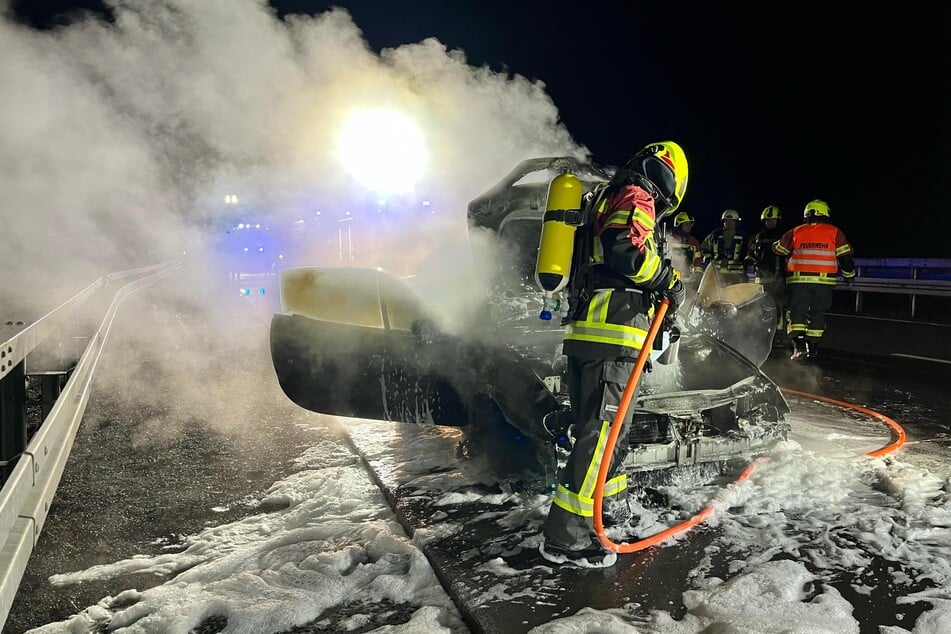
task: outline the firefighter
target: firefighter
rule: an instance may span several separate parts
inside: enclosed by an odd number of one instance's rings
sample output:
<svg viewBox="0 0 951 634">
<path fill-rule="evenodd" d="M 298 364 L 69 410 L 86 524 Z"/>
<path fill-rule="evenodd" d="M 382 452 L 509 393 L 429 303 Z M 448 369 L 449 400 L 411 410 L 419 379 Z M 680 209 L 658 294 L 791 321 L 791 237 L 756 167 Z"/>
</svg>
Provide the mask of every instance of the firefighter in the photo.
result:
<svg viewBox="0 0 951 634">
<path fill-rule="evenodd" d="M 739 225 L 741 218 L 739 213 L 734 209 L 726 209 L 721 216 L 722 227 L 710 232 L 703 241 L 701 248 L 704 266 L 713 263 L 721 273 L 726 274 L 728 282 L 740 282 L 743 278 L 746 237 Z"/>
<path fill-rule="evenodd" d="M 569 304 L 563 347 L 567 360 L 567 379 L 575 432 L 573 446 L 565 467 L 560 471 L 552 505 L 543 528 L 542 556 L 553 562 L 597 567 L 614 565 L 616 554 L 603 548 L 593 529 L 593 496 L 602 459 L 611 460 L 603 496 L 604 521 L 608 526 L 630 521 L 632 511 L 627 499 L 627 476 L 619 468 L 627 449 L 628 430 L 633 416 L 633 408 L 629 409 L 612 456 L 603 456 L 603 449 L 622 395 L 648 331 L 655 309 L 655 302 L 667 296 L 671 317 L 684 301 L 685 288 L 675 267 L 658 255 L 654 233 L 655 221 L 678 208 L 686 190 L 688 165 L 682 149 L 674 141 L 648 144 L 607 182 L 585 195 L 591 219 L 577 231 L 569 285 Z"/>
<path fill-rule="evenodd" d="M 675 263 L 681 266 L 684 273 L 683 278 L 687 280 L 692 279 L 694 273 L 698 273 L 702 271 L 701 245 L 699 240 L 691 233 L 695 220 L 689 213 L 682 211 L 674 215 L 673 228 L 669 240 L 670 247 L 675 256 Z"/>
<path fill-rule="evenodd" d="M 785 258 L 775 253 L 772 248 L 773 243 L 782 237 L 783 231 L 779 225 L 782 216 L 780 208 L 770 204 L 761 211 L 761 226 L 759 231 L 751 237 L 744 262 L 747 280 L 761 284 L 766 292 L 774 299 L 777 312 L 777 328 L 774 340 L 774 346 L 781 347 L 786 346 L 785 325 L 786 292 L 785 277 Z"/>
<path fill-rule="evenodd" d="M 789 321 L 787 329 L 792 342 L 792 360 L 814 359 L 817 355 L 819 344 L 825 328 L 825 312 L 831 307 L 837 273 L 841 274 L 846 283 L 851 283 L 855 275 L 855 267 L 852 248 L 843 232 L 830 222 L 829 204 L 816 198 L 806 205 L 804 211 L 804 223 L 784 233 L 781 239 L 772 244 L 774 253 L 787 258 L 787 283 L 789 287 Z"/>
</svg>

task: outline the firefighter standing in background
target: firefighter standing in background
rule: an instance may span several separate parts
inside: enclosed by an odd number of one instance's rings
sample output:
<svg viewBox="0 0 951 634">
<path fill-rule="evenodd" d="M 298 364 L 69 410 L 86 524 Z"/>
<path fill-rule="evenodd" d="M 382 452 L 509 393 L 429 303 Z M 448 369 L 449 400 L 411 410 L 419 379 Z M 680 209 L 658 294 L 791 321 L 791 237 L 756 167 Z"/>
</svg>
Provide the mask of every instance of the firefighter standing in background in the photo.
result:
<svg viewBox="0 0 951 634">
<path fill-rule="evenodd" d="M 692 279 L 693 275 L 702 271 L 702 265 L 701 246 L 700 242 L 691 232 L 694 225 L 694 218 L 686 212 L 681 211 L 675 215 L 673 222 L 673 229 L 669 238 L 669 245 L 673 253 L 678 253 L 677 263 L 683 262 L 684 280 Z"/>
<path fill-rule="evenodd" d="M 789 317 L 788 332 L 793 344 L 791 358 L 795 360 L 813 359 L 818 355 L 818 345 L 825 330 L 825 313 L 832 305 L 836 276 L 840 271 L 847 284 L 856 276 L 852 248 L 843 232 L 830 222 L 829 204 L 817 198 L 806 205 L 804 211 L 804 223 L 786 232 L 773 246 L 774 253 L 787 258 L 789 294 Z"/>
<path fill-rule="evenodd" d="M 741 282 L 743 278 L 746 237 L 739 225 L 741 218 L 738 212 L 733 209 L 726 209 L 721 216 L 722 227 L 714 230 L 706 236 L 702 243 L 701 249 L 703 257 L 704 266 L 713 263 L 721 273 L 727 274 L 729 283 Z"/>
<path fill-rule="evenodd" d="M 565 467 L 559 472 L 556 490 L 543 530 L 542 556 L 557 564 L 569 562 L 588 567 L 610 566 L 616 561 L 616 554 L 603 548 L 593 528 L 593 496 L 602 459 L 611 460 L 603 493 L 606 525 L 617 525 L 630 519 L 626 474 L 620 471 L 620 463 L 627 450 L 628 429 L 634 413 L 629 409 L 612 456 L 602 455 L 618 405 L 645 339 L 655 310 L 655 301 L 667 296 L 671 317 L 684 300 L 685 289 L 676 270 L 658 255 L 654 234 L 655 221 L 678 206 L 686 190 L 688 165 L 682 149 L 675 142 L 659 142 L 644 147 L 607 183 L 587 194 L 589 220 L 576 231 L 569 286 L 569 305 L 563 349 L 568 361 L 567 378 L 576 438 Z"/>
<path fill-rule="evenodd" d="M 751 237 L 744 263 L 747 280 L 759 283 L 774 300 L 777 311 L 777 328 L 774 342 L 775 346 L 785 346 L 786 342 L 785 325 L 786 295 L 785 274 L 785 258 L 775 253 L 772 248 L 773 244 L 783 236 L 783 229 L 778 225 L 782 217 L 780 208 L 770 204 L 761 211 L 761 229 Z"/>
</svg>

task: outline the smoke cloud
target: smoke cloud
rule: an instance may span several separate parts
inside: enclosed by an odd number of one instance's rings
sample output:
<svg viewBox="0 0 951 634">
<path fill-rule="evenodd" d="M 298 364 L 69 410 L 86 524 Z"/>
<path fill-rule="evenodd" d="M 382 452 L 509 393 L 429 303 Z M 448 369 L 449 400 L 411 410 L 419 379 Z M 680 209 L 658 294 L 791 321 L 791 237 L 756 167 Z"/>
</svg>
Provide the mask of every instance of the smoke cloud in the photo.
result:
<svg viewBox="0 0 951 634">
<path fill-rule="evenodd" d="M 314 16 L 294 15 L 282 19 L 262 0 L 106 0 L 114 20 L 88 16 L 46 32 L 15 23 L 8 3 L 0 0 L 0 234 L 0 317 L 31 322 L 106 273 L 179 259 L 185 265 L 177 277 L 126 302 L 114 329 L 114 354 L 96 377 L 107 394 L 137 396 L 144 412 L 158 410 L 161 418 L 141 423 L 136 443 L 174 438 L 197 417 L 222 430 L 239 425 L 235 412 L 254 412 L 276 393 L 267 352 L 267 311 L 237 297 L 215 244 L 238 221 L 252 221 L 286 228 L 296 221 L 334 223 L 350 211 L 356 249 L 349 255 L 338 243 L 336 226 L 325 243 L 311 244 L 292 264 L 377 266 L 402 277 L 447 321 L 481 303 L 487 276 L 473 269 L 466 206 L 527 157 L 566 155 L 585 159 L 587 150 L 572 140 L 542 82 L 467 64 L 464 50 L 450 50 L 435 37 L 378 52 L 371 49 L 348 12 L 338 8 Z M 416 122 L 428 153 L 428 168 L 411 193 L 382 202 L 340 166 L 337 137 L 352 113 L 365 108 L 391 108 Z M 426 208 L 407 214 L 400 207 L 426 199 Z M 478 236 L 483 253 L 494 245 Z M 224 203 L 236 194 L 241 204 Z"/>
<path fill-rule="evenodd" d="M 390 223 L 388 241 L 378 248 L 425 258 L 431 246 L 448 253 L 466 246 L 465 205 L 525 157 L 555 155 L 586 156 L 587 150 L 572 140 L 542 82 L 468 65 L 464 51 L 449 50 L 435 37 L 378 52 L 370 49 L 348 12 L 338 8 L 315 16 L 293 15 L 283 20 L 262 0 L 108 0 L 114 23 L 90 16 L 51 31 L 38 31 L 14 23 L 5 4 L 0 29 L 0 184 L 4 242 L 0 263 L 5 273 L 0 288 L 6 309 L 45 310 L 86 283 L 108 272 L 179 258 L 200 256 L 238 210 L 223 204 L 225 195 L 239 194 L 240 210 L 278 225 L 311 216 L 315 210 L 351 209 L 358 222 L 364 202 L 371 199 L 338 164 L 336 137 L 350 113 L 364 107 L 389 107 L 404 113 L 419 124 L 429 153 L 429 169 L 414 192 L 432 200 L 431 222 Z M 443 261 L 440 278 L 452 278 L 453 267 L 466 258 Z M 332 261 L 338 254 L 314 253 L 313 262 Z"/>
</svg>

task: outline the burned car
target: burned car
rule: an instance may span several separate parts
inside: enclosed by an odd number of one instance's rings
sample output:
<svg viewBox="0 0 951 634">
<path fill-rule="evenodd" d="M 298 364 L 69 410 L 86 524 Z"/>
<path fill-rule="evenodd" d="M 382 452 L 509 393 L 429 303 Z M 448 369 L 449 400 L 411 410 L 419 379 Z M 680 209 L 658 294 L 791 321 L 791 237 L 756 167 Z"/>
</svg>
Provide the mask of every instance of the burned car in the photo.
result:
<svg viewBox="0 0 951 634">
<path fill-rule="evenodd" d="M 464 427 L 474 452 L 487 456 L 500 473 L 532 468 L 551 475 L 556 467 L 558 448 L 570 447 L 572 424 L 565 373 L 566 360 L 561 351 L 562 323 L 538 319 L 541 296 L 532 279 L 549 183 L 557 174 L 572 173 L 589 189 L 609 179 L 613 170 L 563 157 L 525 160 L 489 191 L 468 204 L 469 227 L 486 231 L 511 256 L 497 261 L 488 319 L 484 316 L 461 334 L 445 333 L 424 302 L 407 283 L 376 269 L 307 266 L 281 272 L 282 313 L 273 315 L 270 332 L 272 359 L 281 388 L 297 404 L 312 411 L 342 416 Z M 634 403 L 625 469 L 634 474 L 729 460 L 762 452 L 786 435 L 788 406 L 777 385 L 759 369 L 770 349 L 776 322 L 773 302 L 758 284 L 721 285 L 712 266 L 677 318 L 677 325 L 657 343 Z"/>
</svg>

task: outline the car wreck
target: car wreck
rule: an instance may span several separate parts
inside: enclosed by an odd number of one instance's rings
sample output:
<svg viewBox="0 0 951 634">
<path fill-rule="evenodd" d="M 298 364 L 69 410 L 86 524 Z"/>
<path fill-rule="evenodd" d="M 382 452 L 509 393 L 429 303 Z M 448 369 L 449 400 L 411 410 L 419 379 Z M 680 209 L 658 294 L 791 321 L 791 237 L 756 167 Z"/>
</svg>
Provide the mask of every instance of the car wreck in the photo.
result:
<svg viewBox="0 0 951 634">
<path fill-rule="evenodd" d="M 497 261 L 489 314 L 462 334 L 447 333 L 408 283 L 376 269 L 340 267 L 299 267 L 281 271 L 282 312 L 273 315 L 270 330 L 271 355 L 278 380 L 287 397 L 305 409 L 332 415 L 464 428 L 472 454 L 485 456 L 496 471 L 509 473 L 526 469 L 553 474 L 560 450 L 571 446 L 572 422 L 561 347 L 563 328 L 559 321 L 538 319 L 541 297 L 532 279 L 549 183 L 557 174 L 572 173 L 588 188 L 609 179 L 613 171 L 564 156 L 526 160 L 467 207 L 469 227 L 487 232 L 508 257 Z M 775 442 L 786 439 L 788 406 L 778 386 L 759 369 L 770 350 L 776 323 L 776 306 L 758 283 L 722 284 L 711 266 L 691 293 L 674 326 L 657 339 L 635 400 L 624 469 L 637 475 L 746 457 L 768 450 Z"/>
</svg>

